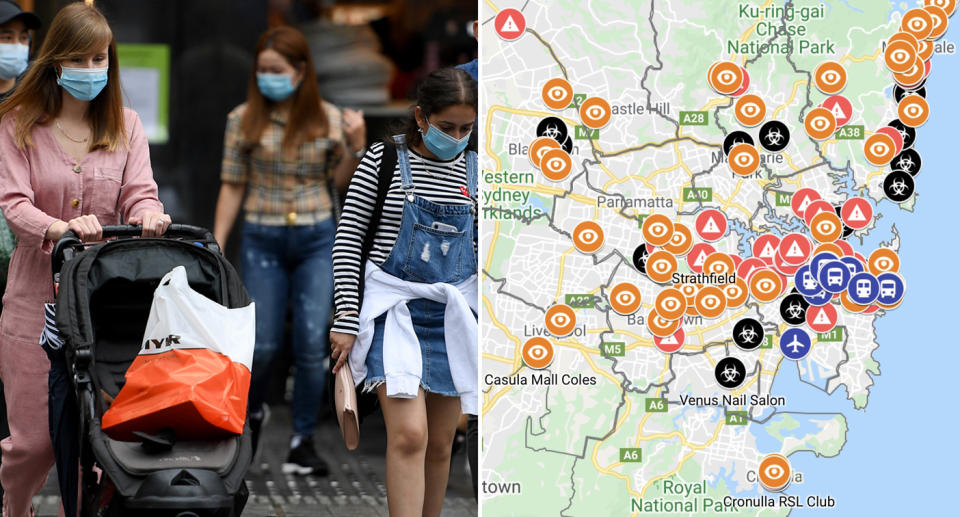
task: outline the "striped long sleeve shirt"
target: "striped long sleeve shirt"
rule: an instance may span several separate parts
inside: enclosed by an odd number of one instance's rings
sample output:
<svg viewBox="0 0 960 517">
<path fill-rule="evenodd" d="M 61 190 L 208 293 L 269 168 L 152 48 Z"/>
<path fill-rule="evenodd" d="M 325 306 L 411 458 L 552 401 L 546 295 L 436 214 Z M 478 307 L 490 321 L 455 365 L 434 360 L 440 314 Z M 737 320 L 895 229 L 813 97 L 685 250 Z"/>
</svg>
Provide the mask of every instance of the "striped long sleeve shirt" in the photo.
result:
<svg viewBox="0 0 960 517">
<path fill-rule="evenodd" d="M 362 245 L 374 214 L 379 213 L 380 221 L 369 257 L 377 265 L 384 263 L 393 247 L 399 232 L 404 201 L 399 163 L 392 172 L 392 179 L 383 207 L 376 206 L 379 168 L 384 147 L 382 143 L 375 143 L 362 159 L 352 179 L 345 199 L 333 249 L 334 299 L 337 314 L 359 311 L 359 286 Z M 410 164 L 416 195 L 440 204 L 470 204 L 471 200 L 461 188 L 466 186 L 465 152 L 448 161 L 426 159 L 410 148 Z M 353 314 L 338 318 L 333 325 L 333 331 L 354 334 L 358 333 L 358 315 Z M 476 244 L 476 226 L 473 239 Z"/>
</svg>

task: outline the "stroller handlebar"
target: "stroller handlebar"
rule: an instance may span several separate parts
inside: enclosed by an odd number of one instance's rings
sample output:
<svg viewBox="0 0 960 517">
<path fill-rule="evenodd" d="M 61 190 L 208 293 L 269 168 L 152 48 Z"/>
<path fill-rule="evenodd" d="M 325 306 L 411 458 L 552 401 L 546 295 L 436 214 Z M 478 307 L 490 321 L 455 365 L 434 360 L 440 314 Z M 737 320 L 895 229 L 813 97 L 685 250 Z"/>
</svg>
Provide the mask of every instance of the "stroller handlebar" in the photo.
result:
<svg viewBox="0 0 960 517">
<path fill-rule="evenodd" d="M 83 250 L 84 244 L 72 230 L 67 230 L 56 243 L 51 256 L 51 262 L 52 272 L 55 279 L 65 261 L 70 260 L 75 252 Z M 210 231 L 201 227 L 183 224 L 171 224 L 163 235 L 156 238 L 168 238 L 172 239 L 183 238 L 201 241 L 210 248 L 219 253 L 220 249 Z M 102 227 L 102 236 L 104 240 L 112 238 L 128 238 L 140 236 L 143 228 L 139 225 L 108 225 Z"/>
<path fill-rule="evenodd" d="M 198 240 L 213 240 L 213 234 L 204 228 L 196 226 L 181 224 L 171 224 L 164 235 L 158 238 L 190 238 Z M 108 225 L 102 227 L 102 238 L 106 239 L 118 237 L 137 237 L 141 235 L 143 228 L 139 225 Z M 62 240 L 72 238 L 77 239 L 76 234 L 71 230 L 67 230 L 60 239 Z"/>
</svg>

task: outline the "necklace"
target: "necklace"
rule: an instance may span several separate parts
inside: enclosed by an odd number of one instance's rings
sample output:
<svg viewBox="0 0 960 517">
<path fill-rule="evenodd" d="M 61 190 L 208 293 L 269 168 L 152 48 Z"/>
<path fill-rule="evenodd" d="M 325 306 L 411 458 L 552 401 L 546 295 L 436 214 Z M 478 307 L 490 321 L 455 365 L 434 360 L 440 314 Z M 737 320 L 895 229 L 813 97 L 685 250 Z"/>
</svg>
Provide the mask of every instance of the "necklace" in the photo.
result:
<svg viewBox="0 0 960 517">
<path fill-rule="evenodd" d="M 448 175 L 447 171 L 436 172 L 432 171 L 429 162 L 428 164 L 428 159 L 422 156 L 418 150 L 417 152 L 409 153 L 409 154 L 415 157 L 417 161 L 419 161 L 423 168 L 423 171 L 430 176 L 439 179 L 446 179 Z"/>
<path fill-rule="evenodd" d="M 63 128 L 59 120 L 58 119 L 55 123 L 58 130 L 67 138 L 72 141 L 76 143 L 85 143 L 89 140 L 89 136 L 79 139 L 76 138 L 67 133 Z"/>
</svg>

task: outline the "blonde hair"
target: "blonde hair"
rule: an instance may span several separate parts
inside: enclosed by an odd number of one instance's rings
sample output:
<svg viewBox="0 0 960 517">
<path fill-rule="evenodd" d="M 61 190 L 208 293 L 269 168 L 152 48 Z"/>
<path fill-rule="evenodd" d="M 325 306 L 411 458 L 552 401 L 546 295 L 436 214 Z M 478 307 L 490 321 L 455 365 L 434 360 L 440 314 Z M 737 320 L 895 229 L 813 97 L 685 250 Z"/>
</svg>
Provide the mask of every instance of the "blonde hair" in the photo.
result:
<svg viewBox="0 0 960 517">
<path fill-rule="evenodd" d="M 11 113 L 16 117 L 15 138 L 19 149 L 33 144 L 31 133 L 35 125 L 47 123 L 59 114 L 62 106 L 62 95 L 57 81 L 61 62 L 76 57 L 85 56 L 101 50 L 105 45 L 108 49 L 108 82 L 97 97 L 90 101 L 87 115 L 91 123 L 92 135 L 90 142 L 90 150 L 103 148 L 114 152 L 121 144 L 126 145 L 122 98 L 119 76 L 115 38 L 106 19 L 99 10 L 82 2 L 74 2 L 61 9 L 53 20 L 38 55 L 14 93 L 0 105 L 0 119 Z"/>
</svg>

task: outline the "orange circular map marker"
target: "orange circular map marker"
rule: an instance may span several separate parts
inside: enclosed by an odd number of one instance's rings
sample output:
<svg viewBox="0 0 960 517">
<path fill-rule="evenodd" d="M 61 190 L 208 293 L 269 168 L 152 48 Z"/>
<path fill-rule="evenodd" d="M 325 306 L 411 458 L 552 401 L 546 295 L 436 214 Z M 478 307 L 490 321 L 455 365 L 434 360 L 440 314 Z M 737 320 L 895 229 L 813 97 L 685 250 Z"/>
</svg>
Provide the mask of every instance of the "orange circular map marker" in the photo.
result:
<svg viewBox="0 0 960 517">
<path fill-rule="evenodd" d="M 564 304 L 556 304 L 547 309 L 544 319 L 545 326 L 550 333 L 557 337 L 566 337 L 572 333 L 576 325 L 576 317 L 572 308 Z"/>
<path fill-rule="evenodd" d="M 676 258 L 671 254 L 664 250 L 657 250 L 650 254 L 647 259 L 646 266 L 646 272 L 648 277 L 653 281 L 657 283 L 668 283 L 673 273 L 677 271 L 678 266 Z"/>
<path fill-rule="evenodd" d="M 672 237 L 673 231 L 673 223 L 666 215 L 660 214 L 653 214 L 646 217 L 641 228 L 641 232 L 645 242 L 653 246 L 663 246 L 669 243 Z"/>
<path fill-rule="evenodd" d="M 922 8 L 914 8 L 905 12 L 901 21 L 900 30 L 910 33 L 920 41 L 929 37 L 934 27 L 934 22 L 929 12 Z"/>
<path fill-rule="evenodd" d="M 847 74 L 845 68 L 839 63 L 835 61 L 826 61 L 817 66 L 813 74 L 816 87 L 823 93 L 827 95 L 835 95 L 844 89 L 847 81 Z"/>
<path fill-rule="evenodd" d="M 922 61 L 926 61 L 930 59 L 934 51 L 934 44 L 927 40 L 923 40 L 918 43 L 917 55 Z"/>
<path fill-rule="evenodd" d="M 764 101 L 759 96 L 752 94 L 748 94 L 737 99 L 735 106 L 735 116 L 739 123 L 746 127 L 753 127 L 759 124 L 763 121 L 766 114 L 766 107 Z"/>
<path fill-rule="evenodd" d="M 898 254 L 894 251 L 888 248 L 879 248 L 871 252 L 867 260 L 867 268 L 869 272 L 875 275 L 885 272 L 899 272 L 900 264 L 900 260 Z"/>
<path fill-rule="evenodd" d="M 926 72 L 925 63 L 917 56 L 915 59 L 913 64 L 909 70 L 903 73 L 894 73 L 893 76 L 895 81 L 903 87 L 909 89 L 918 84 L 924 79 Z"/>
<path fill-rule="evenodd" d="M 572 168 L 572 160 L 569 154 L 563 149 L 548 149 L 543 154 L 540 163 L 540 169 L 546 179 L 557 182 L 566 179 L 569 175 Z"/>
<path fill-rule="evenodd" d="M 742 85 L 744 80 L 743 70 L 737 64 L 730 61 L 721 61 L 714 64 L 710 69 L 708 73 L 708 82 L 714 90 L 723 95 L 730 95 L 738 91 Z"/>
<path fill-rule="evenodd" d="M 690 283 L 681 283 L 677 284 L 674 284 L 674 288 L 679 289 L 686 299 L 689 310 L 694 304 L 695 296 L 699 289 L 701 285 Z"/>
<path fill-rule="evenodd" d="M 904 41 L 910 44 L 911 48 L 918 49 L 919 40 L 911 34 L 907 32 L 899 31 L 890 36 L 887 41 L 888 46 L 896 41 Z"/>
<path fill-rule="evenodd" d="M 728 155 L 728 167 L 736 174 L 742 176 L 747 176 L 754 173 L 759 166 L 760 162 L 759 153 L 755 146 L 743 142 L 732 147 Z"/>
<path fill-rule="evenodd" d="M 829 252 L 834 254 L 835 256 L 840 257 L 844 256 L 845 254 L 842 248 L 835 242 L 827 242 L 820 244 L 815 247 L 811 257 L 815 256 L 822 252 Z"/>
<path fill-rule="evenodd" d="M 748 298 L 749 292 L 746 282 L 742 278 L 737 278 L 735 283 L 730 283 L 726 284 L 721 287 L 726 298 L 726 304 L 727 308 L 737 308 L 743 306 Z"/>
<path fill-rule="evenodd" d="M 750 292 L 753 297 L 759 301 L 764 303 L 769 302 L 777 298 L 783 289 L 782 278 L 779 274 L 769 269 L 762 269 L 753 274 L 749 281 Z"/>
<path fill-rule="evenodd" d="M 957 0 L 924 0 L 924 6 L 934 6 L 939 7 L 944 10 L 945 14 L 949 17 L 952 16 L 957 6 Z"/>
<path fill-rule="evenodd" d="M 537 336 L 529 339 L 523 344 L 521 351 L 522 360 L 528 367 L 539 370 L 547 367 L 551 364 L 554 357 L 554 348 L 552 343 L 547 339 L 541 336 Z"/>
<path fill-rule="evenodd" d="M 866 159 L 870 164 L 881 167 L 886 165 L 896 156 L 896 148 L 895 143 L 889 135 L 882 133 L 875 133 L 867 138 L 864 142 L 864 154 Z"/>
<path fill-rule="evenodd" d="M 842 235 L 844 230 L 842 220 L 837 216 L 835 212 L 827 211 L 822 211 L 814 215 L 810 224 L 811 235 L 815 241 L 822 243 L 828 243 L 837 241 Z"/>
<path fill-rule="evenodd" d="M 572 238 L 574 245 L 577 250 L 588 254 L 593 253 L 602 248 L 604 240 L 604 234 L 602 228 L 596 223 L 592 221 L 585 221 L 578 224 L 575 228 L 572 234 Z"/>
<path fill-rule="evenodd" d="M 810 137 L 816 140 L 825 140 L 831 137 L 836 129 L 836 120 L 834 114 L 828 109 L 822 107 L 818 107 L 810 110 L 806 115 L 804 119 L 804 126 L 807 133 Z"/>
<path fill-rule="evenodd" d="M 726 297 L 721 289 L 716 286 L 711 285 L 704 287 L 697 292 L 695 299 L 695 305 L 699 314 L 709 319 L 718 317 L 726 308 Z"/>
<path fill-rule="evenodd" d="M 607 125 L 611 117 L 611 109 L 609 103 L 604 99 L 597 97 L 591 97 L 584 100 L 581 104 L 579 110 L 580 119 L 583 124 L 589 128 L 594 129 L 599 129 Z"/>
<path fill-rule="evenodd" d="M 542 88 L 542 98 L 546 106 L 553 110 L 560 110 L 568 108 L 573 100 L 574 95 L 572 87 L 568 81 L 562 78 L 554 78 L 547 81 Z"/>
<path fill-rule="evenodd" d="M 717 252 L 712 253 L 705 258 L 702 268 L 703 273 L 713 273 L 719 275 L 725 275 L 735 272 L 735 267 L 734 260 L 729 254 L 717 251 Z"/>
<path fill-rule="evenodd" d="M 898 39 L 888 44 L 884 51 L 884 63 L 891 72 L 898 73 L 905 73 L 911 69 L 917 57 L 917 46 L 902 39 Z"/>
<path fill-rule="evenodd" d="M 790 464 L 786 457 L 780 454 L 769 454 L 763 457 L 758 468 L 757 477 L 763 487 L 767 490 L 773 492 L 779 492 L 787 488 L 791 480 L 792 473 Z"/>
<path fill-rule="evenodd" d="M 928 36 L 926 40 L 934 41 L 940 38 L 945 34 L 948 27 L 948 16 L 944 10 L 937 6 L 925 6 L 924 9 L 931 17 L 933 25 L 931 32 Z"/>
<path fill-rule="evenodd" d="M 674 287 L 670 287 L 662 290 L 657 296 L 655 302 L 655 308 L 662 317 L 669 320 L 674 320 L 679 319 L 683 316 L 687 309 L 687 298 L 681 290 Z"/>
<path fill-rule="evenodd" d="M 656 309 L 652 309 L 648 315 L 647 320 L 647 324 L 648 328 L 653 335 L 660 338 L 671 336 L 679 329 L 681 323 L 681 319 L 669 320 L 661 316 Z"/>
<path fill-rule="evenodd" d="M 528 149 L 528 157 L 531 162 L 536 168 L 540 169 L 543 155 L 550 149 L 561 149 L 561 145 L 554 139 L 549 137 L 538 137 L 531 142 Z"/>
<path fill-rule="evenodd" d="M 898 103 L 898 116 L 902 123 L 911 127 L 918 127 L 924 124 L 927 120 L 929 116 L 929 106 L 925 98 L 918 95 L 907 95 Z"/>
<path fill-rule="evenodd" d="M 693 245 L 693 239 L 691 231 L 685 224 L 678 222 L 673 224 L 672 234 L 668 243 L 664 244 L 664 249 L 676 256 L 684 256 L 689 252 Z"/>
<path fill-rule="evenodd" d="M 613 286 L 609 294 L 608 300 L 612 309 L 619 314 L 625 316 L 633 314 L 641 307 L 641 293 L 638 287 L 632 283 L 628 282 L 624 282 Z"/>
</svg>

